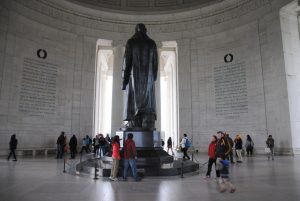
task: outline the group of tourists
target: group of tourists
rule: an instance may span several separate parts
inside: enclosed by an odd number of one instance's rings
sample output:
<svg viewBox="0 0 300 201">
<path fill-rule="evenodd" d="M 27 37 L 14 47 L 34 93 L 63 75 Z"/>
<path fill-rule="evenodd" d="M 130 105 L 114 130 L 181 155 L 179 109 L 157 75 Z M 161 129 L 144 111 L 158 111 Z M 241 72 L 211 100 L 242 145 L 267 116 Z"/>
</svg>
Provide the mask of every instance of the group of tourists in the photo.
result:
<svg viewBox="0 0 300 201">
<path fill-rule="evenodd" d="M 103 136 L 103 134 L 97 134 L 95 138 L 93 138 L 93 143 L 95 157 L 100 158 L 98 157 L 104 156 L 111 151 L 111 146 L 112 141 L 109 136 L 108 133 L 106 137 Z"/>
<path fill-rule="evenodd" d="M 70 151 L 71 158 L 74 159 L 76 155 L 77 151 L 77 139 L 75 135 L 71 135 L 73 136 L 70 138 L 69 144 L 67 144 L 67 135 L 66 137 L 65 132 L 61 132 L 57 140 L 57 152 L 56 158 L 58 159 L 62 159 L 64 155 L 64 153 L 68 153 L 66 152 Z"/>
<path fill-rule="evenodd" d="M 93 152 L 95 156 L 97 158 L 105 155 L 111 151 L 111 140 L 108 134 L 105 138 L 104 138 L 103 134 L 97 134 L 93 140 L 87 135 L 83 138 L 82 139 L 82 144 L 81 149 L 79 152 L 81 155 L 84 151 L 87 153 L 91 153 L 92 151 L 91 149 L 93 148 Z M 70 140 L 68 145 L 67 142 L 67 137 L 66 137 L 64 132 L 61 132 L 61 133 L 57 140 L 57 157 L 55 158 L 63 158 L 64 153 L 69 152 L 70 150 L 71 159 L 74 159 L 76 155 L 77 151 L 77 146 L 78 144 L 77 139 L 75 135 L 72 135 L 71 139 Z"/>
<path fill-rule="evenodd" d="M 213 164 L 215 164 L 216 176 L 219 183 L 220 192 L 224 192 L 227 190 L 232 193 L 236 190 L 235 186 L 230 182 L 229 177 L 229 163 L 234 164 L 233 155 L 235 149 L 236 158 L 237 158 L 236 162 L 241 163 L 243 161 L 242 157 L 243 143 L 242 138 L 240 134 L 237 135 L 233 141 L 227 132 L 218 131 L 217 134 L 212 136 L 211 141 L 208 147 L 208 156 L 209 156 L 207 172 L 205 178 L 206 180 L 211 178 L 211 172 Z M 249 134 L 248 136 L 247 134 L 245 146 L 247 155 L 249 157 L 253 156 L 254 143 Z M 268 154 L 268 159 L 272 158 L 274 161 L 274 140 L 270 134 L 266 141 L 267 148 L 271 150 Z"/>
<path fill-rule="evenodd" d="M 231 138 L 225 133 L 221 131 L 218 131 L 216 135 L 213 135 L 210 143 L 208 149 L 208 154 L 209 158 L 208 163 L 208 167 L 205 179 L 209 179 L 211 173 L 212 165 L 215 164 L 216 176 L 218 180 L 220 188 L 220 191 L 223 192 L 227 190 L 228 188 L 231 193 L 235 192 L 236 189 L 234 185 L 230 182 L 229 177 L 229 163 L 230 163 L 228 159 L 232 157 L 232 146 L 233 142 Z"/>
<path fill-rule="evenodd" d="M 180 145 L 180 149 L 183 153 L 183 160 L 187 159 L 190 160 L 190 156 L 187 153 L 188 150 L 191 146 L 191 140 L 189 139 L 188 138 L 186 133 L 184 133 L 182 139 L 181 137 Z M 173 157 L 174 155 L 172 139 L 170 136 L 167 141 L 167 152 L 169 155 L 169 150 L 171 150 L 171 153 Z M 164 147 L 164 144 L 162 144 L 162 147 Z"/>
<path fill-rule="evenodd" d="M 136 147 L 135 143 L 133 139 L 133 134 L 128 132 L 127 137 L 127 138 L 124 144 L 123 155 L 123 163 L 124 161 L 123 168 L 123 181 L 127 181 L 128 169 L 131 168 L 132 175 L 135 181 L 139 181 L 142 179 L 138 176 L 137 171 L 137 164 L 136 166 L 137 154 Z M 118 174 L 119 164 L 120 159 L 121 161 L 120 148 L 120 140 L 118 135 L 115 135 L 112 139 L 112 157 L 113 161 L 112 163 L 111 174 L 109 178 L 110 180 L 114 181 L 118 181 L 117 174 Z"/>
<path fill-rule="evenodd" d="M 233 141 L 227 132 L 218 131 L 217 134 L 212 136 L 211 141 L 208 147 L 208 154 L 209 158 L 207 171 L 205 179 L 210 179 L 213 164 L 215 164 L 216 176 L 219 182 L 220 190 L 222 193 L 228 189 L 232 194 L 235 190 L 235 186 L 229 181 L 229 164 L 235 164 L 233 157 L 235 151 L 236 162 L 242 163 L 243 141 L 240 134 L 237 135 Z M 103 134 L 98 134 L 93 140 L 87 135 L 83 139 L 81 153 L 85 150 L 87 154 L 91 152 L 90 145 L 93 145 L 94 149 L 94 153 L 97 158 L 103 156 L 108 152 L 112 152 L 112 159 L 113 159 L 111 171 L 110 180 L 117 181 L 117 177 L 119 166 L 119 161 L 121 160 L 120 149 L 120 139 L 118 135 L 115 135 L 111 140 L 108 135 L 104 138 Z M 124 160 L 123 169 L 123 180 L 127 181 L 127 173 L 130 166 L 132 173 L 132 175 L 135 181 L 140 181 L 140 178 L 138 177 L 136 164 L 137 156 L 136 148 L 132 133 L 128 133 L 127 138 L 124 144 L 123 155 L 124 155 L 123 162 Z M 57 140 L 57 158 L 62 158 L 64 153 L 70 150 L 71 158 L 75 158 L 77 151 L 77 139 L 75 135 L 72 136 L 69 142 L 69 148 L 67 145 L 67 138 L 64 132 L 61 133 Z M 187 153 L 188 148 L 192 145 L 186 134 L 184 134 L 180 144 L 183 155 L 183 160 L 190 159 Z M 8 161 L 12 155 L 17 162 L 15 151 L 18 145 L 18 141 L 15 134 L 12 134 L 9 144 L 10 153 L 7 158 Z M 274 140 L 270 134 L 266 141 L 266 148 L 268 155 L 268 159 L 274 160 Z M 247 156 L 251 157 L 253 155 L 254 143 L 249 134 L 246 137 L 245 148 Z M 172 147 L 172 140 L 170 136 L 167 142 L 167 153 L 171 149 L 172 156 L 174 154 Z"/>
</svg>

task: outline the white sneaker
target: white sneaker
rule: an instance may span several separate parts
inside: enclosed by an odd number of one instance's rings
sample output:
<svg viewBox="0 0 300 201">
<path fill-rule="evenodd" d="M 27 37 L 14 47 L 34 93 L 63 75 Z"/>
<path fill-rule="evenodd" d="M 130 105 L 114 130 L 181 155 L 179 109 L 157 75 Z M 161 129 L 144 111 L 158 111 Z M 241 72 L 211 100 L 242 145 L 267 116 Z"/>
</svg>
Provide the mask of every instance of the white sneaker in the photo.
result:
<svg viewBox="0 0 300 201">
<path fill-rule="evenodd" d="M 207 176 L 206 176 L 202 179 L 209 180 L 211 178 L 208 174 Z"/>
<path fill-rule="evenodd" d="M 118 178 L 113 178 L 110 180 L 114 181 L 118 181 Z"/>
</svg>

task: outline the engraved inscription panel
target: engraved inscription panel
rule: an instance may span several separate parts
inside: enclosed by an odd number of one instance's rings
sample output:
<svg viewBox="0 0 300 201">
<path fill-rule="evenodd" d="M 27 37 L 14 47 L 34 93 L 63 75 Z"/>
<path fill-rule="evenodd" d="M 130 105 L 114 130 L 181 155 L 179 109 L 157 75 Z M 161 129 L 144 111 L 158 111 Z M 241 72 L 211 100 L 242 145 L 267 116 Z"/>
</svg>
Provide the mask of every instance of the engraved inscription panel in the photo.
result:
<svg viewBox="0 0 300 201">
<path fill-rule="evenodd" d="M 248 113 L 248 101 L 247 92 L 246 71 L 246 67 L 244 62 L 240 62 L 238 63 L 232 63 L 222 66 L 214 67 L 214 76 L 215 92 L 215 96 L 216 116 L 237 116 L 243 113 Z"/>
<path fill-rule="evenodd" d="M 56 99 L 56 90 L 57 68 L 58 68 L 57 64 L 51 63 L 43 60 L 39 60 L 25 57 L 23 63 L 23 69 L 21 87 L 19 103 L 19 112 L 25 113 L 31 116 L 39 116 L 52 115 L 55 113 Z"/>
</svg>

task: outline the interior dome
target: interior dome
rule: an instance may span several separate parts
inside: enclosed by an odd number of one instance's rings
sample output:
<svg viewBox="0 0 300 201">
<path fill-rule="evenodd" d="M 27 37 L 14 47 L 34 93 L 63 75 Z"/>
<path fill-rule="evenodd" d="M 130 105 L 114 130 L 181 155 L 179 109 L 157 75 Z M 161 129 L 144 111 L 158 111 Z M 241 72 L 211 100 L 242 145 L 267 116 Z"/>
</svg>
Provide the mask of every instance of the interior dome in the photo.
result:
<svg viewBox="0 0 300 201">
<path fill-rule="evenodd" d="M 87 7 L 119 13 L 141 14 L 162 13 L 170 13 L 175 12 L 197 8 L 219 2 L 224 0 L 67 0 L 67 1 Z"/>
</svg>

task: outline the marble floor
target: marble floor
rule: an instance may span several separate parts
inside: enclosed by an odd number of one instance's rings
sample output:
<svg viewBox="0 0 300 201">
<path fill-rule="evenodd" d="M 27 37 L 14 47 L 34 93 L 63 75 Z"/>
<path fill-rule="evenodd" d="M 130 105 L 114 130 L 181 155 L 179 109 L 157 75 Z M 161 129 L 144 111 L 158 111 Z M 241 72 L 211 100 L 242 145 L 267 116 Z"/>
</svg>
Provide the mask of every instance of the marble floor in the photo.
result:
<svg viewBox="0 0 300 201">
<path fill-rule="evenodd" d="M 277 156 L 274 161 L 268 161 L 265 156 L 256 156 L 251 158 L 244 158 L 244 163 L 240 164 L 235 164 L 230 167 L 232 182 L 237 186 L 237 191 L 233 194 L 228 192 L 220 193 L 217 189 L 217 183 L 214 179 L 207 181 L 203 179 L 206 170 L 206 166 L 201 167 L 198 173 L 193 173 L 185 174 L 183 179 L 179 176 L 165 177 L 146 177 L 141 182 L 127 181 L 112 182 L 105 178 L 100 178 L 94 181 L 91 176 L 83 175 L 79 176 L 63 173 L 63 160 L 58 160 L 51 157 L 45 158 L 19 158 L 17 162 L 7 161 L 3 158 L 0 159 L 0 201 L 98 201 L 186 201 L 192 201 L 196 200 L 207 201 L 221 200 L 240 201 L 300 201 L 300 156 Z M 199 155 L 194 158 L 201 164 L 205 163 L 207 159 L 205 155 Z M 212 177 L 216 176 L 213 172 Z"/>
</svg>

